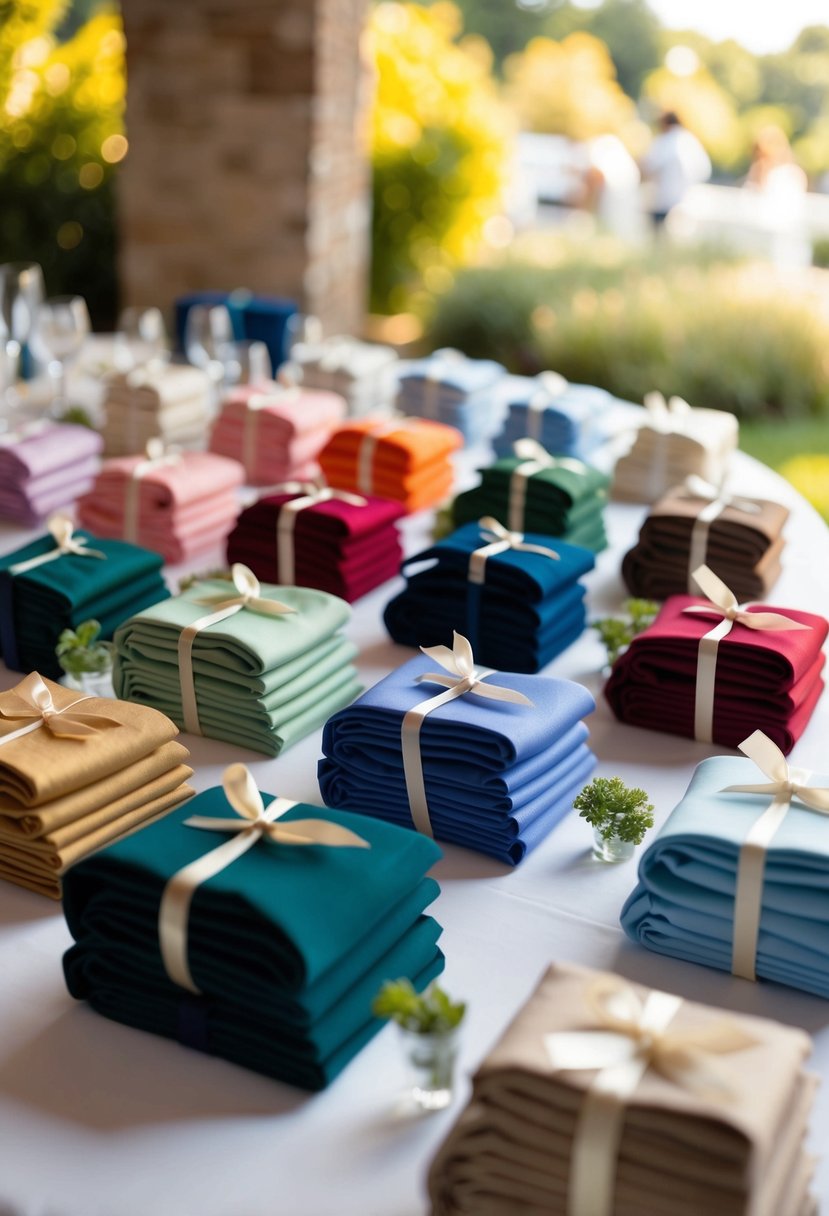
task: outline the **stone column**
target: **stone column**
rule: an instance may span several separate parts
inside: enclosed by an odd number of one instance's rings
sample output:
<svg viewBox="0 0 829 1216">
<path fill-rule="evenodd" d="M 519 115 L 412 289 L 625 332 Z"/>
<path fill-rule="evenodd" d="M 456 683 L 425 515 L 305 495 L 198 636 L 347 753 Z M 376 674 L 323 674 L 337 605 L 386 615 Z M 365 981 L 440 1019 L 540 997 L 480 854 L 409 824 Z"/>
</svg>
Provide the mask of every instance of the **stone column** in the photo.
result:
<svg viewBox="0 0 829 1216">
<path fill-rule="evenodd" d="M 326 332 L 359 332 L 365 311 L 370 219 L 370 186 L 365 133 L 369 86 L 359 47 L 368 0 L 122 0 L 127 52 L 127 134 L 130 149 L 118 177 L 121 288 L 124 304 L 168 306 L 177 295 L 198 289 L 247 287 L 259 293 L 289 297 L 322 319 Z"/>
</svg>

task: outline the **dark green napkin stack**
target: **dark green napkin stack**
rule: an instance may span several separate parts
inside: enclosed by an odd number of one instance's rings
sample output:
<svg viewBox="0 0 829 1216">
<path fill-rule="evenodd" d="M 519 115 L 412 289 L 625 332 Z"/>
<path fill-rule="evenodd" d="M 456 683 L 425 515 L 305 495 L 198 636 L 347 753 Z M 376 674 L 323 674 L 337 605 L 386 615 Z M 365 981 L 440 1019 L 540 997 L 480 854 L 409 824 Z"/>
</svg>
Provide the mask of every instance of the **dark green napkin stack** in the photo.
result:
<svg viewBox="0 0 829 1216">
<path fill-rule="evenodd" d="M 373 818 L 298 804 L 279 817 L 279 826 L 311 818 L 349 829 L 370 847 L 295 845 L 263 838 L 214 876 L 196 885 L 186 925 L 187 961 L 198 995 L 177 984 L 167 975 L 159 941 L 159 909 L 167 881 L 181 869 L 232 838 L 232 833 L 189 827 L 184 821 L 195 815 L 226 820 L 234 815 L 223 789 L 216 786 L 154 824 L 78 863 L 64 878 L 64 911 L 75 943 L 63 958 L 69 993 L 114 1020 L 173 1039 L 302 1088 L 314 1090 L 325 1087 L 382 1026 L 370 1011 L 372 1001 L 383 981 L 406 976 L 421 990 L 443 969 L 439 925 L 423 912 L 440 890 L 425 873 L 442 854 L 431 839 Z M 273 796 L 261 796 L 266 808 Z"/>
</svg>

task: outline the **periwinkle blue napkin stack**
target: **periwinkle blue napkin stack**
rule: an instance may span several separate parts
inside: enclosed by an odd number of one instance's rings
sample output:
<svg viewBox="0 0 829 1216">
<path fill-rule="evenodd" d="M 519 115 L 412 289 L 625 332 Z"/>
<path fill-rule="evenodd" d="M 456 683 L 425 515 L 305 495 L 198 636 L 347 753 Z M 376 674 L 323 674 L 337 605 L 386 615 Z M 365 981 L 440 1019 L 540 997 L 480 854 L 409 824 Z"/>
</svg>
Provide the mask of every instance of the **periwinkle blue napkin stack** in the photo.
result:
<svg viewBox="0 0 829 1216">
<path fill-rule="evenodd" d="M 466 635 L 478 660 L 488 667 L 520 673 L 536 673 L 580 636 L 586 626 L 585 588 L 578 580 L 595 566 L 594 554 L 588 549 L 539 534 L 509 534 L 493 518 L 466 525 L 403 563 L 402 570 L 408 581 L 407 587 L 387 605 L 383 618 L 393 641 L 409 646 L 451 644 L 454 629 Z M 512 536 L 516 546 L 497 552 L 499 538 Z M 487 547 L 497 551 L 486 556 Z"/>
<path fill-rule="evenodd" d="M 526 437 L 534 439 L 552 454 L 586 459 L 609 438 L 607 416 L 616 399 L 606 390 L 588 385 L 572 384 L 556 373 L 547 371 L 536 378 L 525 378 L 523 392 L 512 393 L 503 427 L 492 441 L 497 457 L 512 456 L 514 442 Z"/>
<path fill-rule="evenodd" d="M 495 361 L 470 359 L 458 351 L 446 347 L 425 358 L 403 364 L 399 373 L 396 406 L 404 415 L 422 417 L 450 425 L 461 431 L 467 444 L 473 445 L 489 437 L 497 427 L 503 407 L 497 389 L 506 373 L 504 367 Z"/>
<path fill-rule="evenodd" d="M 423 719 L 419 735 L 419 758 L 433 836 L 481 852 L 515 865 L 565 816 L 595 766 L 595 757 L 586 744 L 588 729 L 582 721 L 596 706 L 588 690 L 573 682 L 539 676 L 494 672 L 483 682 L 523 694 L 532 704 L 516 704 L 482 697 L 473 691 L 442 704 Z M 392 672 L 348 708 L 335 714 L 324 727 L 318 778 L 325 803 L 331 807 L 356 806 L 363 812 L 409 828 L 415 825 L 404 766 L 402 732 L 406 713 L 442 691 L 439 683 L 418 678 L 440 670 L 434 655 L 421 655 Z"/>
</svg>

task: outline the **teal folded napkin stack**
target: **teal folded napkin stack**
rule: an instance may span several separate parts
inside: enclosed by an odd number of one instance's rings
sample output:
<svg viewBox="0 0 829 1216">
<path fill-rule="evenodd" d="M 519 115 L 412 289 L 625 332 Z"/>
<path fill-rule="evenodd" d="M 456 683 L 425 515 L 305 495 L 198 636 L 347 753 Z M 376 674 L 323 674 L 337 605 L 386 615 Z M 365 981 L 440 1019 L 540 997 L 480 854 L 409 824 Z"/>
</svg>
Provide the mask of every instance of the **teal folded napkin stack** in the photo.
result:
<svg viewBox="0 0 829 1216">
<path fill-rule="evenodd" d="M 339 632 L 350 616 L 350 606 L 337 597 L 317 589 L 260 585 L 246 566 L 234 565 L 235 584 L 222 579 L 200 581 L 179 595 L 132 617 L 115 632 L 114 686 L 118 697 L 158 708 L 186 731 L 275 755 L 323 724 L 332 713 L 348 704 L 362 690 L 353 663 L 357 648 Z M 181 654 L 188 635 L 192 638 L 188 654 Z M 223 613 L 223 605 L 232 605 L 233 611 Z"/>
<path fill-rule="evenodd" d="M 441 853 L 431 840 L 386 823 L 346 811 L 334 811 L 259 795 L 245 766 L 233 765 L 226 771 L 224 787 L 210 789 L 170 815 L 73 866 L 64 880 L 64 910 L 74 943 L 63 959 L 69 993 L 116 1021 L 170 1038 L 311 1091 L 325 1087 L 383 1025 L 372 1015 L 371 1002 L 384 981 L 405 976 L 420 990 L 442 971 L 444 959 L 437 945 L 441 927 L 424 912 L 440 891 L 436 882 L 425 875 Z M 191 900 L 180 921 L 170 891 L 183 883 Z M 259 799 L 253 813 L 238 802 L 239 789 Z M 194 875 L 193 865 L 208 867 Z"/>
<path fill-rule="evenodd" d="M 118 625 L 137 612 L 170 596 L 162 576 L 163 559 L 159 554 L 127 542 L 100 539 L 85 531 L 74 531 L 70 519 L 55 515 L 48 523 L 50 533 L 0 558 L 0 652 L 7 668 L 28 673 L 35 670 L 55 680 L 63 675 L 54 650 L 61 632 L 93 617 L 100 622 L 102 639 L 110 639 Z"/>
</svg>

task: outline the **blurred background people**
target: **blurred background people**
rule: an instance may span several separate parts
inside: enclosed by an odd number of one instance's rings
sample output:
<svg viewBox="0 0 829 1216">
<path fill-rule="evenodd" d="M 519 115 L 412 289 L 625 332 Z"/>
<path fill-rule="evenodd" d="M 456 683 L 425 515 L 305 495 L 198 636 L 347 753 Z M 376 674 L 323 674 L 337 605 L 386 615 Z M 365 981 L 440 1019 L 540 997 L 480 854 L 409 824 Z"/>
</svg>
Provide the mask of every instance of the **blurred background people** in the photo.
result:
<svg viewBox="0 0 829 1216">
<path fill-rule="evenodd" d="M 643 173 L 651 183 L 650 213 L 655 228 L 660 228 L 673 208 L 681 202 L 691 187 L 708 180 L 712 169 L 711 162 L 701 143 L 682 123 L 675 111 L 668 111 L 660 118 L 660 132 L 654 138 L 642 164 Z"/>
<path fill-rule="evenodd" d="M 744 184 L 746 189 L 756 192 L 758 221 L 768 236 L 767 252 L 772 263 L 779 267 L 804 266 L 811 262 L 812 247 L 807 230 L 805 209 L 808 180 L 804 171 L 796 162 L 788 138 L 780 126 L 768 125 L 758 133 L 753 146 L 751 164 Z"/>
</svg>

